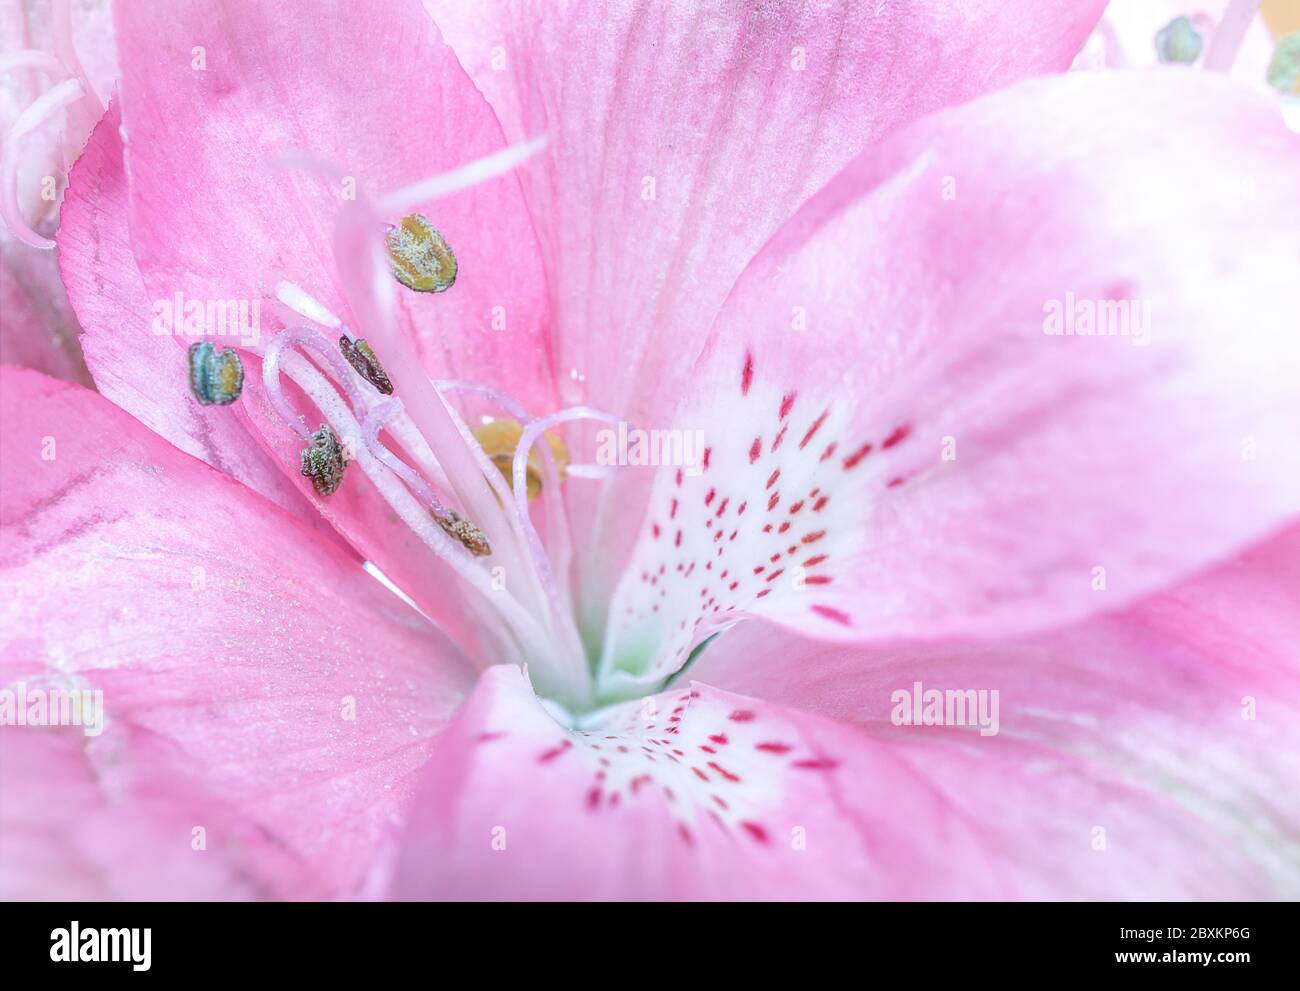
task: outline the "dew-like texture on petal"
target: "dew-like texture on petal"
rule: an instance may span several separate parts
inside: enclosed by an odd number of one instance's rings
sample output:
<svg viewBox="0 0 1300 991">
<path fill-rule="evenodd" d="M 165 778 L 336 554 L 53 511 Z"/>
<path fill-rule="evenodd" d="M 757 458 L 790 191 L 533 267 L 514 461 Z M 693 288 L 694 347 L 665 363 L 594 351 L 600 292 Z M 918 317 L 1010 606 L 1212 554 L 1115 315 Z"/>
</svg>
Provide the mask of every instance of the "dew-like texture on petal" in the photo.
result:
<svg viewBox="0 0 1300 991">
<path fill-rule="evenodd" d="M 1234 559 L 1120 612 L 1032 638 L 947 644 L 892 643 L 868 647 L 815 643 L 760 623 L 736 628 L 710 644 L 691 668 L 691 676 L 730 690 L 776 699 L 823 716 L 857 724 L 875 739 L 893 740 L 927 786 L 971 820 L 986 823 L 996 853 L 1033 885 L 1017 892 L 1048 897 L 1295 898 L 1300 891 L 1300 799 L 1293 785 L 1300 771 L 1300 529 L 1293 527 Z M 969 730 L 893 723 L 897 690 L 911 696 L 918 681 L 923 690 L 998 690 L 998 735 L 979 739 Z M 985 755 L 983 768 L 967 779 L 942 753 L 968 746 Z"/>
<path fill-rule="evenodd" d="M 159 299 L 178 291 L 199 299 L 257 298 L 275 277 L 294 281 L 348 321 L 331 244 L 338 211 L 363 196 L 373 198 L 501 149 L 504 141 L 495 117 L 417 3 L 369 0 L 303 5 L 182 0 L 160 20 L 145 6 L 125 4 L 114 9 L 123 67 L 121 94 L 131 186 L 131 237 L 144 282 Z M 546 408 L 552 397 L 545 291 L 535 239 L 516 177 L 507 175 L 420 208 L 450 243 L 460 266 L 455 288 L 434 296 L 399 290 L 400 319 L 431 375 L 471 379 L 504 389 L 534 408 Z M 312 160 L 334 171 L 324 176 L 296 167 L 276 168 L 289 160 Z"/>
<path fill-rule="evenodd" d="M 6 370 L 0 378 L 6 478 L 0 500 L 0 684 L 102 690 L 106 727 L 101 735 L 71 742 L 65 730 L 6 726 L 0 733 L 6 773 L 4 806 L 19 838 L 0 837 L 2 857 L 89 864 L 97 871 L 96 896 L 193 895 L 183 874 L 172 887 L 166 874 L 190 849 L 192 827 L 206 826 L 207 857 L 228 862 L 225 872 L 192 867 L 200 892 L 305 897 L 367 894 L 373 870 L 436 733 L 472 685 L 473 668 L 430 626 L 343 553 L 261 496 L 173 448 L 99 395 L 29 372 Z M 40 773 L 7 774 L 10 761 L 25 763 L 29 753 L 36 766 L 67 767 L 69 791 L 46 803 L 36 801 L 50 790 Z M 139 817 L 151 820 L 138 835 L 160 845 L 152 872 L 139 848 L 120 854 Z M 80 897 L 91 881 L 80 871 L 42 893 L 47 897 Z M 129 870 L 118 874 L 118 855 L 129 857 Z"/>
<path fill-rule="evenodd" d="M 768 615 L 817 637 L 858 639 L 1025 632 L 1120 606 L 1227 555 L 1283 524 L 1300 507 L 1300 341 L 1293 322 L 1300 207 L 1300 139 L 1283 128 L 1270 101 L 1217 76 L 1155 72 L 1075 74 L 1031 82 L 926 120 L 854 162 L 765 249 L 729 299 L 677 425 L 703 431 L 709 466 L 697 474 L 662 468 L 638 549 L 612 604 L 609 659 L 622 671 L 666 675 L 712 627 L 748 612 Z M 1052 334 L 1087 316 L 1110 336 Z M 800 311 L 807 329 L 791 330 L 791 309 Z"/>
<path fill-rule="evenodd" d="M 984 0 L 922 0 L 918 2 L 746 2 L 714 0 L 447 3 L 431 0 L 426 5 L 457 55 L 492 103 L 512 140 L 545 132 L 553 137 L 540 165 L 522 177 L 544 254 L 554 309 L 556 370 L 566 395 L 641 418 L 668 415 L 724 295 L 758 248 L 799 205 L 869 143 L 933 110 L 956 104 L 1034 73 L 1067 68 L 1105 3 Z"/>
</svg>

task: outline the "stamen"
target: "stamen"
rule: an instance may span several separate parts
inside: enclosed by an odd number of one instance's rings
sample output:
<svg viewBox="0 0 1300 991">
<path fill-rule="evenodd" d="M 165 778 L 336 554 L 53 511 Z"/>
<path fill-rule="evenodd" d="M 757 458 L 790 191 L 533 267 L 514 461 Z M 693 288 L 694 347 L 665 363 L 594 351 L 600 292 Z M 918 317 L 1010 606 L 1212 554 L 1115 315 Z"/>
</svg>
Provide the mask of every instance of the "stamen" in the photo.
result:
<svg viewBox="0 0 1300 991">
<path fill-rule="evenodd" d="M 319 332 L 305 327 L 286 328 L 277 335 L 267 347 L 262 359 L 262 376 L 267 395 L 277 413 L 302 439 L 307 440 L 313 436 L 302 416 L 295 411 L 284 394 L 280 382 L 280 366 L 282 351 L 299 344 L 310 347 L 325 357 L 354 406 L 362 406 L 359 394 L 351 377 L 351 370 L 339 354 Z"/>
<path fill-rule="evenodd" d="M 514 496 L 519 518 L 529 549 L 538 569 L 538 577 L 554 607 L 558 607 L 561 601 L 554 573 L 539 536 L 529 516 L 527 504 L 526 465 L 533 445 L 539 436 L 551 426 L 576 420 L 591 419 L 612 424 L 620 423 L 620 418 L 604 411 L 589 407 L 579 406 L 561 410 L 532 422 L 524 429 L 520 442 L 513 455 L 512 470 Z"/>
<path fill-rule="evenodd" d="M 1156 34 L 1155 47 L 1159 60 L 1164 63 L 1193 63 L 1200 56 L 1203 46 L 1203 40 L 1187 16 L 1179 16 L 1171 21 Z"/>
<path fill-rule="evenodd" d="M 397 399 L 378 404 L 370 410 L 362 426 L 363 437 L 367 448 L 375 458 L 396 474 L 426 506 L 434 519 L 450 537 L 458 541 L 477 557 L 491 555 L 490 543 L 479 527 L 443 505 L 425 480 L 380 443 L 378 433 L 383 425 L 402 410 L 402 403 Z"/>
<path fill-rule="evenodd" d="M 339 349 L 353 369 L 364 378 L 382 394 L 391 395 L 394 391 L 393 386 L 374 352 L 365 340 L 358 338 L 354 340 L 343 334 L 339 339 Z"/>
<path fill-rule="evenodd" d="M 278 280 L 275 284 L 275 294 L 280 301 L 301 316 L 334 330 L 342 328 L 342 321 L 323 304 L 297 284 L 286 280 Z"/>
<path fill-rule="evenodd" d="M 1285 36 L 1279 39 L 1267 70 L 1266 79 L 1272 87 L 1284 93 L 1293 93 L 1300 87 L 1300 31 Z"/>
<path fill-rule="evenodd" d="M 20 140 L 50 119 L 57 112 L 80 99 L 84 94 L 81 83 L 75 79 L 67 79 L 44 93 L 29 105 L 17 118 L 5 136 L 0 163 L 0 218 L 15 237 L 29 246 L 43 250 L 52 250 L 55 246 L 55 241 L 40 236 L 27 222 L 20 211 L 17 194 Z"/>
<path fill-rule="evenodd" d="M 484 534 L 478 527 L 452 510 L 443 515 L 433 514 L 435 520 L 446 533 L 458 541 L 476 556 L 487 556 L 491 554 L 491 549 Z"/>
<path fill-rule="evenodd" d="M 60 61 L 55 57 L 37 49 L 24 49 L 16 51 L 0 54 L 0 75 L 22 69 L 33 69 L 45 72 L 53 79 L 61 81 L 71 75 Z"/>
<path fill-rule="evenodd" d="M 1224 72 L 1229 71 L 1239 52 L 1251 24 L 1261 4 L 1261 0 L 1231 0 L 1228 5 L 1213 35 L 1203 65 L 1206 70 Z"/>
<path fill-rule="evenodd" d="M 388 253 L 394 275 L 403 285 L 415 291 L 440 293 L 452 287 L 456 279 L 458 268 L 453 252 L 441 233 L 422 215 L 414 214 L 402 219 L 399 225 L 389 230 L 386 239 Z"/>
<path fill-rule="evenodd" d="M 86 100 L 90 127 L 104 114 L 104 108 L 90 83 L 76 50 L 72 26 L 71 0 L 55 0 L 52 11 L 53 46 L 57 57 L 82 86 Z"/>
<path fill-rule="evenodd" d="M 331 496 L 341 484 L 347 461 L 343 448 L 332 428 L 324 422 L 311 437 L 311 446 L 301 452 L 301 474 L 310 478 L 316 493 L 323 497 Z"/>
<path fill-rule="evenodd" d="M 487 455 L 508 481 L 512 481 L 513 458 L 525 429 L 517 420 L 502 418 L 493 421 L 474 430 L 474 437 Z M 568 461 L 568 452 L 562 440 L 553 433 L 547 432 L 545 436 L 549 443 L 558 481 L 562 481 Z M 529 501 L 541 494 L 543 487 L 540 463 L 534 454 L 528 458 L 526 482 Z"/>
<path fill-rule="evenodd" d="M 376 205 L 376 212 L 382 215 L 392 215 L 406 210 L 421 203 L 445 196 L 483 183 L 493 178 L 510 172 L 547 145 L 548 138 L 544 135 L 524 143 L 507 147 L 452 170 L 412 184 L 395 191 L 380 199 Z"/>
<path fill-rule="evenodd" d="M 188 349 L 189 381 L 192 392 L 200 404 L 228 405 L 238 399 L 242 391 L 244 372 L 242 364 L 236 350 L 226 347 L 219 354 L 211 342 L 204 341 L 192 344 Z"/>
</svg>

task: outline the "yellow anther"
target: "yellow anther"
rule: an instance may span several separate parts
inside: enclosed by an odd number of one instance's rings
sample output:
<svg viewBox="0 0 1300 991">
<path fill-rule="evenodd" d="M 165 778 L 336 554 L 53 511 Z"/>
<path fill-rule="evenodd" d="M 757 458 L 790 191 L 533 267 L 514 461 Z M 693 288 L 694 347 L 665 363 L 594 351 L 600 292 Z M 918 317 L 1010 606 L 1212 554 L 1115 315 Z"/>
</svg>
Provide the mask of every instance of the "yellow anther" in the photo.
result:
<svg viewBox="0 0 1300 991">
<path fill-rule="evenodd" d="M 413 214 L 402 219 L 399 225 L 389 231 L 387 237 L 388 253 L 396 279 L 412 290 L 423 292 L 443 292 L 453 285 L 457 276 L 458 266 L 452 250 L 440 232 L 422 215 Z"/>
<path fill-rule="evenodd" d="M 513 482 L 513 459 L 524 429 L 518 421 L 511 419 L 498 419 L 476 429 L 474 435 L 484 451 L 503 474 L 509 484 Z M 526 482 L 528 498 L 533 499 L 541 493 L 543 485 L 543 466 L 538 448 L 535 444 L 527 461 Z M 565 469 L 569 461 L 567 448 L 559 437 L 547 430 L 544 435 L 549 443 L 552 455 L 556 465 L 558 480 L 563 481 Z"/>
</svg>

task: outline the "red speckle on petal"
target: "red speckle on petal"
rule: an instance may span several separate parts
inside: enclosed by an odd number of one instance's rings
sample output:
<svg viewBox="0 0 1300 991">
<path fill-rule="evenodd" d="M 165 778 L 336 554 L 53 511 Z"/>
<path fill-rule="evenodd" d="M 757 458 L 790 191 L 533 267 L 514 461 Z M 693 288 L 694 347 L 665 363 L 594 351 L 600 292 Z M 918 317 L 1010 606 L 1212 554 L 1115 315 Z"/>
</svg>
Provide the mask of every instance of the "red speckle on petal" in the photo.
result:
<svg viewBox="0 0 1300 991">
<path fill-rule="evenodd" d="M 708 766 L 719 774 L 727 781 L 735 783 L 740 782 L 741 778 L 733 773 L 724 768 L 714 761 L 709 761 Z"/>
<path fill-rule="evenodd" d="M 801 450 L 806 447 L 813 437 L 823 424 L 828 415 L 829 410 L 823 410 L 805 434 L 800 442 L 799 447 Z"/>
<path fill-rule="evenodd" d="M 555 759 L 572 747 L 572 742 L 566 739 L 554 748 L 549 749 L 541 754 L 538 759 L 540 763 L 547 763 Z"/>
<path fill-rule="evenodd" d="M 911 428 L 907 423 L 896 428 L 882 443 L 882 448 L 889 449 L 902 441 L 909 435 Z"/>
<path fill-rule="evenodd" d="M 750 710 L 734 710 L 728 717 L 731 721 L 743 723 L 753 721 L 756 717 L 754 712 Z"/>
<path fill-rule="evenodd" d="M 789 413 L 794 403 L 796 396 L 796 392 L 792 391 L 784 396 L 779 410 L 779 418 L 784 419 Z"/>
<path fill-rule="evenodd" d="M 788 752 L 793 749 L 791 745 L 779 742 L 764 742 L 756 745 L 756 749 L 764 752 L 776 754 L 783 754 Z"/>
<path fill-rule="evenodd" d="M 828 606 L 817 604 L 811 607 L 813 612 L 830 620 L 845 626 L 852 626 L 850 615 L 838 609 Z"/>
<path fill-rule="evenodd" d="M 865 443 L 842 461 L 845 470 L 852 469 L 857 465 L 870 453 L 873 448 L 873 444 L 869 443 Z"/>
<path fill-rule="evenodd" d="M 752 384 L 754 372 L 754 364 L 752 354 L 747 352 L 742 372 L 741 385 L 742 395 L 747 395 Z"/>
<path fill-rule="evenodd" d="M 839 762 L 835 759 L 822 757 L 824 758 L 819 758 L 807 759 L 794 761 L 791 766 L 798 769 L 824 771 L 829 771 L 834 769 L 839 766 Z"/>
<path fill-rule="evenodd" d="M 753 442 L 749 450 L 749 461 L 751 464 L 756 462 L 761 454 L 762 448 L 761 437 L 756 437 Z"/>
<path fill-rule="evenodd" d="M 755 839 L 763 843 L 769 843 L 769 838 L 767 832 L 760 824 L 749 821 L 743 821 L 740 825 Z"/>
</svg>

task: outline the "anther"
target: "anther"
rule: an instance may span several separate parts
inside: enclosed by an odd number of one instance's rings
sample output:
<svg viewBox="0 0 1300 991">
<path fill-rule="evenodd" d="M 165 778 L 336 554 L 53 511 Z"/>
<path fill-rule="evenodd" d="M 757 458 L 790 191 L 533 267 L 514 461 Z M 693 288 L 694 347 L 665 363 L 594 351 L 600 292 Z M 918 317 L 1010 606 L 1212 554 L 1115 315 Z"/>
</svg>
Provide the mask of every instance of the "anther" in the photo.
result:
<svg viewBox="0 0 1300 991">
<path fill-rule="evenodd" d="M 346 456 L 342 446 L 332 428 L 327 424 L 323 424 L 311 437 L 311 446 L 301 451 L 301 474 L 311 479 L 313 487 L 319 496 L 330 496 L 340 487 L 346 464 Z"/>
<path fill-rule="evenodd" d="M 1187 16 L 1179 16 L 1171 21 L 1156 34 L 1155 47 L 1159 60 L 1164 63 L 1176 62 L 1189 64 L 1195 62 L 1200 55 L 1203 48 L 1203 40 Z"/>
<path fill-rule="evenodd" d="M 390 229 L 387 235 L 388 252 L 394 275 L 399 282 L 413 290 L 423 292 L 442 292 L 454 285 L 458 268 L 453 252 L 440 232 L 422 215 L 412 214 L 402 219 L 399 225 Z"/>
<path fill-rule="evenodd" d="M 205 341 L 192 344 L 188 349 L 189 381 L 192 392 L 201 405 L 228 405 L 238 399 L 242 391 L 244 373 L 241 361 L 236 351 L 231 348 L 224 348 L 219 354 L 211 342 Z"/>
<path fill-rule="evenodd" d="M 448 535 L 462 544 L 475 556 L 486 556 L 491 554 L 491 548 L 486 537 L 479 527 L 452 510 L 447 510 L 442 514 L 431 511 L 433 518 Z"/>
<path fill-rule="evenodd" d="M 358 338 L 354 341 L 345 334 L 339 338 L 339 347 L 343 355 L 355 371 L 384 395 L 391 395 L 395 389 L 373 350 L 364 339 Z"/>
<path fill-rule="evenodd" d="M 1296 92 L 1300 85 L 1300 31 L 1285 36 L 1279 39 L 1267 70 L 1266 79 L 1272 87 L 1284 93 Z"/>
<path fill-rule="evenodd" d="M 474 436 L 485 453 L 502 473 L 508 483 L 512 483 L 513 458 L 523 433 L 523 428 L 517 420 L 501 418 L 475 429 Z M 530 451 L 526 469 L 526 487 L 529 500 L 535 499 L 543 490 L 543 479 L 539 454 Z M 549 431 L 545 433 L 556 468 L 557 479 L 562 482 L 568 462 L 568 452 L 562 440 Z"/>
</svg>

